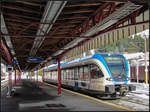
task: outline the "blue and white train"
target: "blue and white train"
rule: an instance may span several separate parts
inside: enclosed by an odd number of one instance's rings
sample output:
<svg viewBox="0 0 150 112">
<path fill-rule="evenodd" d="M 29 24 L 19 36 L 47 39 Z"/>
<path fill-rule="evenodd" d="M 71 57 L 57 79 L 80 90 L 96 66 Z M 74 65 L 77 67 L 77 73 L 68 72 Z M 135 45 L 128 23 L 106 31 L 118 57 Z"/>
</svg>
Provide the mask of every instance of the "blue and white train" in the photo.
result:
<svg viewBox="0 0 150 112">
<path fill-rule="evenodd" d="M 74 88 L 75 90 L 79 90 L 80 89 L 93 94 L 96 94 L 107 97 L 107 96 L 111 97 L 115 97 L 119 95 L 123 95 L 123 94 L 136 89 L 134 85 L 130 84 L 130 76 L 129 65 L 127 60 L 123 55 L 119 54 L 98 53 L 97 53 L 93 54 L 95 55 L 92 55 L 77 59 L 69 62 L 65 62 L 60 64 L 61 70 L 61 82 L 63 86 L 66 86 Z M 57 84 L 58 83 L 58 79 L 57 64 L 55 65 L 51 65 L 45 68 L 44 69 L 46 74 L 45 76 L 46 82 L 49 82 Z"/>
</svg>

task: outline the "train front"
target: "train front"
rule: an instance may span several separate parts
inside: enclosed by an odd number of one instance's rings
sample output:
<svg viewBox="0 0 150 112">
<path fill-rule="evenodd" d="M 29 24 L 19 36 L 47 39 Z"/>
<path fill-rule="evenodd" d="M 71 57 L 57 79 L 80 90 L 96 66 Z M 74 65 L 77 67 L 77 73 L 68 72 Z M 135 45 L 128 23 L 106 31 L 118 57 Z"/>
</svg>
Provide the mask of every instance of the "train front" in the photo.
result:
<svg viewBox="0 0 150 112">
<path fill-rule="evenodd" d="M 130 76 L 129 65 L 127 60 L 123 55 L 117 54 L 105 54 L 103 55 L 102 55 L 106 63 L 107 69 L 109 76 L 106 76 L 105 85 L 106 85 L 105 88 L 105 92 L 107 93 L 111 93 L 116 95 L 117 94 L 121 95 L 121 96 L 126 94 L 127 92 L 132 91 L 136 89 L 134 85 L 130 84 L 130 79 L 129 81 Z"/>
</svg>

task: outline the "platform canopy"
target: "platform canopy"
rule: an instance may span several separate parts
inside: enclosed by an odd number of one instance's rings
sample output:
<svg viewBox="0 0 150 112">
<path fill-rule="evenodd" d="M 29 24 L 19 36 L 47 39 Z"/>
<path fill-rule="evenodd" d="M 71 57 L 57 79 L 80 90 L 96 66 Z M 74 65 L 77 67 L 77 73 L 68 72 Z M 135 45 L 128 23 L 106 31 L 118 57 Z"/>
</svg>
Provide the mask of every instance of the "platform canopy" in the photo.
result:
<svg viewBox="0 0 150 112">
<path fill-rule="evenodd" d="M 21 70 L 31 70 L 37 67 L 41 63 L 34 63 L 28 62 L 28 58 L 33 57 L 40 57 L 45 61 L 40 65 L 43 66 L 48 61 L 55 58 L 60 58 L 64 56 L 66 52 L 77 46 L 85 41 L 90 39 L 96 36 L 99 32 L 109 31 L 109 28 L 114 28 L 122 22 L 129 19 L 131 23 L 135 23 L 134 17 L 138 16 L 141 13 L 148 9 L 148 4 L 149 6 L 148 0 L 76 0 L 60 1 L 34 0 L 28 1 L 30 0 L 17 0 L 13 2 L 9 0 L 3 0 L 1 3 L 2 10 L 1 19 L 1 34 L 2 40 L 7 47 L 11 55 L 11 58 L 14 59 L 15 58 L 18 62 Z M 5 60 L 7 60 L 4 49 L 1 57 Z"/>
</svg>

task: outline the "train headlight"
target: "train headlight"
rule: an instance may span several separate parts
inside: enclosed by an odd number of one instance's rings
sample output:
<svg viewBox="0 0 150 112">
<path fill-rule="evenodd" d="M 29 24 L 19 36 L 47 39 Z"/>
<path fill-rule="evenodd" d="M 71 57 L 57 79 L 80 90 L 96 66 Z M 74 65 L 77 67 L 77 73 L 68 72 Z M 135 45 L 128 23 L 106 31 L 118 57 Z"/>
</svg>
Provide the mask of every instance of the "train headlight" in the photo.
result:
<svg viewBox="0 0 150 112">
<path fill-rule="evenodd" d="M 127 80 L 130 80 L 130 77 L 127 77 Z"/>
<path fill-rule="evenodd" d="M 113 80 L 112 78 L 106 78 L 106 80 L 110 81 L 114 81 Z"/>
</svg>

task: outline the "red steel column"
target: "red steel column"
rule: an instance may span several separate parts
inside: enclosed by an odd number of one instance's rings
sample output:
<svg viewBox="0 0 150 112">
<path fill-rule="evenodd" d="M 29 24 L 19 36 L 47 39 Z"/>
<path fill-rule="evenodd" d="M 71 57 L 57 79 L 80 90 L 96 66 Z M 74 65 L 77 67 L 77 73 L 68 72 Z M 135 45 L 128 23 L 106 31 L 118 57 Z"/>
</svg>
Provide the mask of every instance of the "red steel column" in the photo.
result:
<svg viewBox="0 0 150 112">
<path fill-rule="evenodd" d="M 43 80 L 43 87 L 45 87 L 45 73 L 43 68 L 43 78 L 42 76 Z"/>
<path fill-rule="evenodd" d="M 58 59 L 58 93 L 60 96 L 61 92 L 61 76 L 60 63 L 60 59 Z"/>
<path fill-rule="evenodd" d="M 16 86 L 16 81 L 17 83 L 16 76 L 16 65 L 14 66 L 15 74 L 15 82 L 14 86 Z"/>
</svg>

